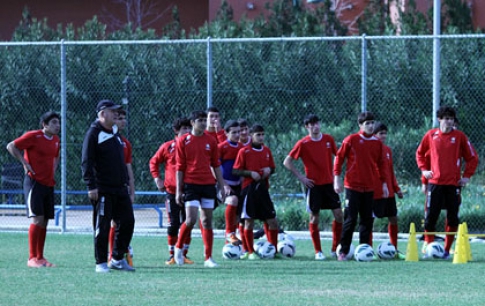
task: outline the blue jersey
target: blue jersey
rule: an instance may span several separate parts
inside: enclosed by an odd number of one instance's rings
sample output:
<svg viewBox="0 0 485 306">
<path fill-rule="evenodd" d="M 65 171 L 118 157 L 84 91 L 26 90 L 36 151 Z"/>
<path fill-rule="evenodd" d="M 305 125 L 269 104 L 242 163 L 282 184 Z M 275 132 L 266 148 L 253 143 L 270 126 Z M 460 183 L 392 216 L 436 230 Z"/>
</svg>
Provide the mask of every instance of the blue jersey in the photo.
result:
<svg viewBox="0 0 485 306">
<path fill-rule="evenodd" d="M 233 186 L 240 185 L 240 177 L 232 174 L 233 164 L 234 166 L 238 151 L 244 146 L 240 143 L 236 143 L 226 140 L 218 145 L 220 159 L 221 161 L 221 168 L 223 177 L 225 181 L 228 185 Z"/>
</svg>

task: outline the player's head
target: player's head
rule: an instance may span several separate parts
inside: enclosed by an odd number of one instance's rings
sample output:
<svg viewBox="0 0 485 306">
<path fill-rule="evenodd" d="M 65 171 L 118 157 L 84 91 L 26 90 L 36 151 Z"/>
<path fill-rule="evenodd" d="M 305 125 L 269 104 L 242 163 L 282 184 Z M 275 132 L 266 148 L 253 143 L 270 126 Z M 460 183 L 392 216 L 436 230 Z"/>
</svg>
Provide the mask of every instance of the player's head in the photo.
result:
<svg viewBox="0 0 485 306">
<path fill-rule="evenodd" d="M 220 126 L 220 113 L 218 108 L 214 106 L 210 106 L 207 110 L 207 116 L 208 122 L 207 126 L 210 127 L 216 127 Z"/>
<path fill-rule="evenodd" d="M 115 120 L 116 122 L 116 124 L 120 130 L 120 131 L 124 130 L 127 124 L 126 116 L 127 114 L 126 110 L 122 109 L 118 109 L 117 111 L 117 115 L 118 115 Z"/>
<path fill-rule="evenodd" d="M 312 124 L 315 123 L 320 122 L 320 118 L 317 115 L 313 114 L 308 114 L 304 119 L 304 125 L 307 126 L 308 124 Z"/>
<path fill-rule="evenodd" d="M 243 118 L 239 118 L 238 121 L 240 128 L 240 142 L 244 143 L 244 144 L 248 142 L 249 140 L 249 128 L 247 120 Z"/>
<path fill-rule="evenodd" d="M 224 130 L 226 135 L 228 139 L 229 140 L 233 142 L 237 142 L 239 141 L 240 131 L 240 127 L 239 123 L 235 120 L 229 120 L 225 123 L 224 128 Z"/>
<path fill-rule="evenodd" d="M 309 133 L 311 137 L 318 137 L 318 134 L 319 136 L 321 132 L 320 129 L 320 120 L 318 116 L 314 114 L 308 114 L 304 119 L 304 123 L 305 127 Z"/>
<path fill-rule="evenodd" d="M 49 111 L 45 113 L 40 117 L 40 127 L 44 132 L 46 134 L 50 136 L 51 135 L 57 135 L 60 131 L 60 115 L 52 111 Z"/>
<path fill-rule="evenodd" d="M 101 124 L 108 128 L 110 128 L 117 122 L 115 122 L 118 116 L 118 110 L 123 107 L 122 106 L 116 104 L 110 100 L 102 100 L 97 103 L 96 111 L 98 116 L 98 120 L 102 123 Z"/>
<path fill-rule="evenodd" d="M 185 117 L 182 117 L 175 119 L 173 123 L 172 124 L 172 128 L 176 135 L 177 134 L 179 136 L 190 132 L 191 128 L 192 128 L 191 123 L 189 119 Z"/>
<path fill-rule="evenodd" d="M 372 135 L 374 130 L 374 117 L 373 113 L 366 111 L 367 112 L 363 112 L 359 113 L 358 118 L 358 122 L 360 129 L 360 131 L 364 132 L 365 134 Z"/>
<path fill-rule="evenodd" d="M 439 122 L 440 128 L 443 132 L 447 132 L 451 131 L 454 127 L 454 123 L 456 116 L 456 112 L 452 107 L 446 106 L 442 106 L 438 109 L 437 113 L 437 117 Z"/>
<path fill-rule="evenodd" d="M 383 142 L 385 143 L 386 139 L 387 139 L 388 129 L 386 125 L 381 122 L 375 122 L 374 125 L 374 135 L 378 138 Z"/>
<path fill-rule="evenodd" d="M 259 124 L 255 124 L 251 127 L 250 131 L 251 139 L 252 139 L 252 143 L 256 145 L 259 145 L 264 143 L 264 135 L 265 135 L 263 126 Z"/>
<path fill-rule="evenodd" d="M 197 110 L 199 111 L 193 111 L 190 116 L 190 120 L 192 128 L 195 131 L 200 132 L 200 129 L 205 130 L 207 126 L 207 113 L 203 111 Z"/>
</svg>

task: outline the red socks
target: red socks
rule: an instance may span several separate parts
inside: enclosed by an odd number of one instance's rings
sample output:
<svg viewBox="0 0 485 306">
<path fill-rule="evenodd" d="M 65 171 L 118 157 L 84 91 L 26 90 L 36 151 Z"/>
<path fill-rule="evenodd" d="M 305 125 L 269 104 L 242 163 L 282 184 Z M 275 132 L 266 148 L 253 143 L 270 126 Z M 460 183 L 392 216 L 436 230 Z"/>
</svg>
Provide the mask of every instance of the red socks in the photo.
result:
<svg viewBox="0 0 485 306">
<path fill-rule="evenodd" d="M 226 232 L 226 235 L 230 233 L 235 233 L 237 224 L 236 225 L 236 221 L 237 207 L 230 205 L 226 205 L 225 214 L 225 218 L 226 224 L 225 228 Z"/>
<path fill-rule="evenodd" d="M 202 233 L 203 242 L 205 247 L 205 260 L 208 260 L 211 256 L 212 258 L 213 240 L 214 236 L 213 235 L 213 229 L 204 229 Z"/>
<path fill-rule="evenodd" d="M 398 225 L 396 224 L 390 224 L 389 222 L 388 226 L 388 230 L 390 241 L 395 247 L 397 251 L 398 249 Z"/>
<path fill-rule="evenodd" d="M 109 259 L 107 260 L 111 260 L 112 256 L 112 254 L 114 247 L 115 233 L 116 227 L 111 226 L 113 227 L 110 228 L 109 237 Z"/>
<path fill-rule="evenodd" d="M 250 254 L 253 253 L 254 253 L 254 234 L 252 229 L 244 229 L 244 234 L 247 246 L 247 250 Z"/>
<path fill-rule="evenodd" d="M 315 253 L 321 252 L 322 251 L 321 244 L 319 228 L 319 224 L 309 223 L 309 228 L 310 234 L 313 244 L 315 251 Z"/>
<path fill-rule="evenodd" d="M 332 247 L 331 251 L 336 253 L 336 249 L 339 243 L 341 237 L 342 229 L 343 224 L 335 221 L 335 219 L 332 223 L 332 230 L 333 236 L 332 243 Z"/>
<path fill-rule="evenodd" d="M 38 250 L 37 246 L 38 244 L 40 232 L 40 227 L 34 224 L 30 224 L 28 237 L 29 249 L 29 260 L 33 258 L 37 258 L 37 254 Z"/>
<path fill-rule="evenodd" d="M 444 245 L 445 251 L 449 253 L 449 252 L 454 241 L 454 235 L 446 235 L 445 237 L 445 241 Z M 445 231 L 448 232 L 456 232 L 458 228 L 459 227 L 449 226 L 447 224 Z"/>
</svg>

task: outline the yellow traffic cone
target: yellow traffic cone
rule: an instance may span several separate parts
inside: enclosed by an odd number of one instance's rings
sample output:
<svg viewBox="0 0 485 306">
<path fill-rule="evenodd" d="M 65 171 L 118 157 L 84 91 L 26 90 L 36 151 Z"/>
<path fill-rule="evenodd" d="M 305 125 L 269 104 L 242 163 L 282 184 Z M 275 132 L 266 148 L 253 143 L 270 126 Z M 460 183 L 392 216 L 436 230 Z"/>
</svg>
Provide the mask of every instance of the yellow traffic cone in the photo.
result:
<svg viewBox="0 0 485 306">
<path fill-rule="evenodd" d="M 467 259 L 466 250 L 463 232 L 463 224 L 460 224 L 458 228 L 457 237 L 455 248 L 455 252 L 453 258 L 453 264 L 462 264 L 467 262 Z"/>
<path fill-rule="evenodd" d="M 466 256 L 467 261 L 473 261 L 472 256 L 470 243 L 468 230 L 466 222 L 463 222 L 463 231 L 465 243 L 465 249 L 467 257 Z"/>
<path fill-rule="evenodd" d="M 418 248 L 416 239 L 416 235 L 415 224 L 411 222 L 408 240 L 407 249 L 405 261 L 410 261 L 414 262 L 419 261 L 418 252 Z"/>
</svg>

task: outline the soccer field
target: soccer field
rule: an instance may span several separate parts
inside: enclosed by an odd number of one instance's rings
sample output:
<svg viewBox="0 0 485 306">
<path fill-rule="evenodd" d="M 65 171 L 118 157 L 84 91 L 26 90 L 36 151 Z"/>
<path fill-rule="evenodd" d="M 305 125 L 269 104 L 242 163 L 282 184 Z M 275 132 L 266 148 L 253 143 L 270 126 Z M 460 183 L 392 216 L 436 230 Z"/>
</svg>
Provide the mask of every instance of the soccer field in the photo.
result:
<svg viewBox="0 0 485 306">
<path fill-rule="evenodd" d="M 483 273 L 485 269 L 484 243 L 471 243 L 473 262 L 462 264 L 454 264 L 450 261 L 435 260 L 414 262 L 393 261 L 359 262 L 339 262 L 333 259 L 322 262 L 313 261 L 313 249 L 310 240 L 296 240 L 297 252 L 293 259 L 250 261 L 233 261 L 223 260 L 221 254 L 223 240 L 217 238 L 214 243 L 214 259 L 221 265 L 217 269 L 203 268 L 202 243 L 200 238 L 193 239 L 189 255 L 195 261 L 195 265 L 175 266 L 165 266 L 164 261 L 167 256 L 166 237 L 154 236 L 137 236 L 133 237 L 134 261 L 137 269 L 135 273 L 113 271 L 107 274 L 94 273 L 92 235 L 48 233 L 45 256 L 58 267 L 34 269 L 26 267 L 28 251 L 26 233 L 0 233 L 2 253 L 0 260 L 0 305 L 196 305 L 400 305 L 483 305 L 485 280 Z M 324 252 L 328 253 L 331 241 L 323 240 Z M 400 241 L 400 249 L 405 250 L 405 241 Z"/>
</svg>

